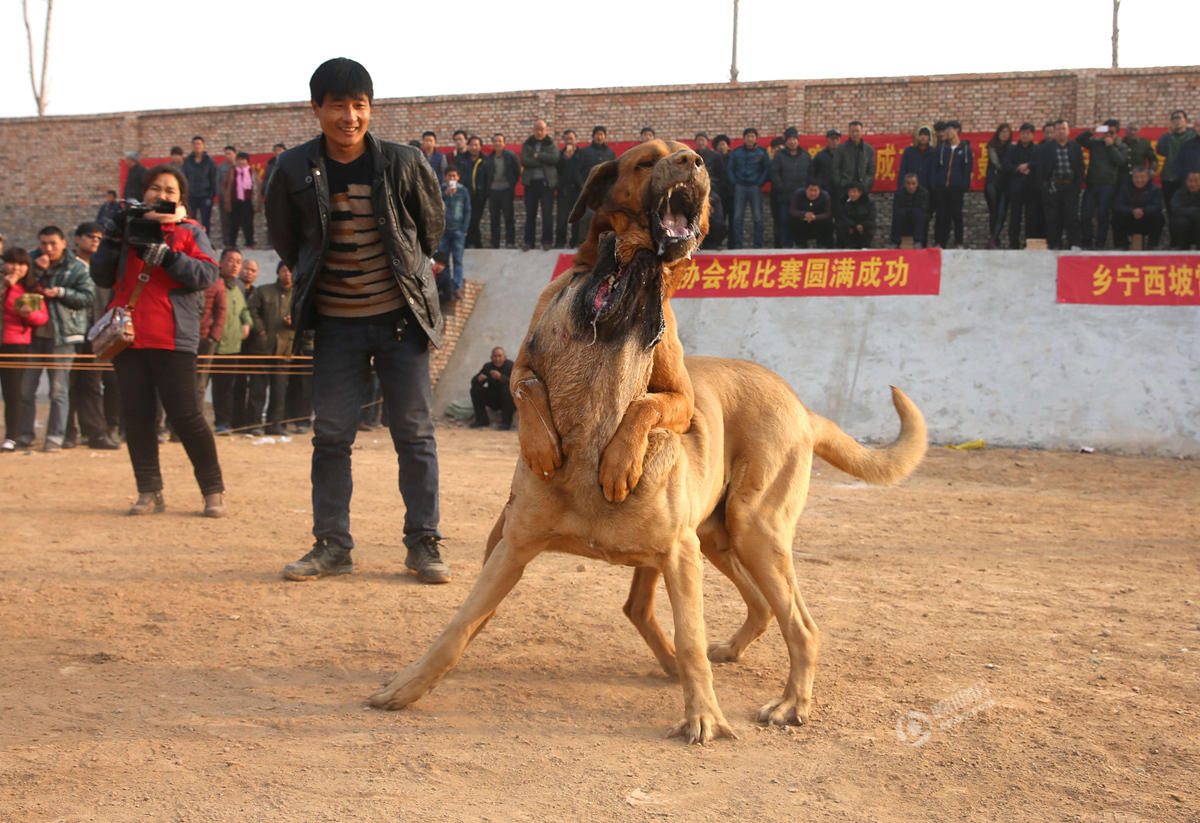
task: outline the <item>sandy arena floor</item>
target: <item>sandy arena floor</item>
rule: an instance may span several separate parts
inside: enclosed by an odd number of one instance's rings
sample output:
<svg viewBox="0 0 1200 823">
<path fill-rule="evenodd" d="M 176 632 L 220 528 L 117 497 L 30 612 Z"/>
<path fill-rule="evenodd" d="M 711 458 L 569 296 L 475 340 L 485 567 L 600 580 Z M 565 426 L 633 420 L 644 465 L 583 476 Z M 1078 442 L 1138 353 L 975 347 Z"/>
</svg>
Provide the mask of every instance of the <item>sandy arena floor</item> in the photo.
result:
<svg viewBox="0 0 1200 823">
<path fill-rule="evenodd" d="M 819 463 L 794 555 L 803 593 L 824 634 L 811 723 L 802 728 L 761 728 L 753 715 L 781 686 L 787 655 L 774 627 L 738 663 L 715 666 L 715 692 L 740 738 L 692 748 L 662 735 L 680 716 L 683 699 L 621 613 L 630 571 L 560 555 L 540 557 L 446 681 L 416 705 L 396 714 L 366 708 L 365 696 L 427 646 L 459 604 L 479 570 L 484 539 L 506 495 L 516 454 L 516 433 L 440 428 L 445 552 L 456 577 L 451 586 L 423 587 L 404 574 L 394 454 L 382 433 L 363 434 L 355 453 L 356 575 L 308 583 L 284 583 L 278 572 L 309 546 L 309 444 L 220 440 L 232 517 L 206 521 L 181 447 L 164 446 L 167 513 L 138 519 L 123 516 L 134 490 L 126 453 L 82 450 L 0 456 L 5 488 L 0 574 L 0 821 L 897 821 L 1196 821 L 1200 805 L 1200 462 L 1006 450 L 958 452 L 935 448 L 914 476 L 896 488 L 874 489 Z M 705 600 L 710 639 L 731 634 L 744 613 L 734 588 L 710 567 Z"/>
</svg>

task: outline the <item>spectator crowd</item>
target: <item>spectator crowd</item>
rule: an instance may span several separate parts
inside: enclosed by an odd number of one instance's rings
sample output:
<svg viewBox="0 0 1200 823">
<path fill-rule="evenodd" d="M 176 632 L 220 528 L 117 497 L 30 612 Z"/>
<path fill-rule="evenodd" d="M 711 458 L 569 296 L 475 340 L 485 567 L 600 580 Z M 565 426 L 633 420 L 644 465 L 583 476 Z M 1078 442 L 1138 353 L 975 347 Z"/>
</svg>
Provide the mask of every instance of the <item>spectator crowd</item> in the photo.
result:
<svg viewBox="0 0 1200 823">
<path fill-rule="evenodd" d="M 986 143 L 972 146 L 954 118 L 916 127 L 899 160 L 894 194 L 877 193 L 876 155 L 859 120 L 825 132 L 823 146 L 803 149 L 798 129 L 789 127 L 776 140 L 762 140 L 756 127 L 746 127 L 737 142 L 726 134 L 695 133 L 690 142 L 703 158 L 712 182 L 709 249 L 775 248 L 966 247 L 965 196 L 984 152 L 986 236 L 969 238 L 974 246 L 1019 248 L 1032 239 L 1054 249 L 1200 248 L 1200 143 L 1185 111 L 1175 110 L 1155 144 L 1141 135 L 1140 124 L 1111 119 L 1073 134 L 1062 118 L 1042 125 L 1000 123 Z M 311 353 L 311 338 L 295 344 L 290 314 L 292 273 L 281 263 L 274 284 L 257 286 L 258 264 L 240 251 L 256 246 L 254 216 L 261 211 L 283 144 L 276 144 L 261 174 L 248 153 L 226 144 L 221 163 L 208 154 L 205 138 L 196 135 L 188 152 L 173 146 L 169 162 L 186 180 L 186 212 L 212 238 L 213 211 L 219 216 L 220 279 L 206 291 L 199 326 L 197 396 L 203 399 L 211 374 L 215 433 L 283 434 L 290 420 L 295 431 L 307 431 L 311 408 L 306 374 L 283 363 L 296 351 Z M 122 209 L 117 190 L 109 190 L 94 220 L 79 224 L 71 236 L 55 225 L 44 226 L 30 250 L 1 244 L 4 266 L 1 388 L 5 405 L 5 431 L 0 453 L 34 447 L 35 393 L 43 371 L 48 375 L 51 399 L 41 448 L 51 452 L 85 443 L 96 450 L 120 448 L 119 389 L 112 373 L 76 356 L 91 352 L 84 334 L 109 306 L 113 291 L 97 286 L 88 272 L 92 257 Z M 464 292 L 464 249 L 478 248 L 572 248 L 584 238 L 589 216 L 572 225 L 567 219 L 593 167 L 617 159 L 604 125 L 593 126 L 585 144 L 571 127 L 554 137 L 546 120 L 538 118 L 517 152 L 498 130 L 487 138 L 462 128 L 454 132 L 449 150 L 439 150 L 437 134 L 429 130 L 410 143 L 419 148 L 442 189 L 446 223 L 434 264 L 441 300 L 452 305 Z M 506 424 L 512 420 L 502 398 L 482 395 L 492 370 L 486 363 L 473 386 L 479 423 L 484 405 L 500 408 Z M 129 153 L 123 198 L 142 199 L 147 169 Z M 518 189 L 523 201 L 524 225 L 516 226 Z M 159 438 L 172 436 L 159 411 Z M 890 226 L 882 226 L 880 211 L 890 214 Z M 640 139 L 656 139 L 647 126 Z"/>
</svg>

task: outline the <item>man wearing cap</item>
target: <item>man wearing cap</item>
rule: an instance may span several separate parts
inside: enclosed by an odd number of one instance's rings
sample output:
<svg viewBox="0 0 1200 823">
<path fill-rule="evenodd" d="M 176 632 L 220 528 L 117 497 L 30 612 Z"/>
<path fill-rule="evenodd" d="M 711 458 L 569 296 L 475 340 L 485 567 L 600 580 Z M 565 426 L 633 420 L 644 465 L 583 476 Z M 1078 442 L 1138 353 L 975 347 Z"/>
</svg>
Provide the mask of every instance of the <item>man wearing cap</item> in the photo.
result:
<svg viewBox="0 0 1200 823">
<path fill-rule="evenodd" d="M 841 132 L 834 127 L 825 132 L 826 146 L 813 157 L 810 172 L 810 178 L 815 182 L 836 201 L 838 194 L 834 171 L 834 165 L 835 153 L 838 148 L 841 138 Z"/>
<path fill-rule="evenodd" d="M 762 188 L 769 178 L 770 158 L 765 148 L 757 144 L 758 134 L 756 128 L 748 127 L 743 132 L 743 144 L 729 153 L 729 176 L 734 186 L 734 215 L 729 249 L 742 248 L 745 211 L 748 205 L 752 215 L 754 248 L 763 248 L 764 238 Z"/>
<path fill-rule="evenodd" d="M 785 130 L 783 147 L 773 155 L 770 166 L 771 195 L 774 206 L 774 210 L 778 217 L 776 229 L 775 246 L 779 248 L 789 248 L 793 246 L 789 228 L 790 220 L 789 205 L 793 194 L 807 183 L 811 161 L 808 152 L 799 148 L 799 131 L 794 127 L 790 127 Z"/>
</svg>

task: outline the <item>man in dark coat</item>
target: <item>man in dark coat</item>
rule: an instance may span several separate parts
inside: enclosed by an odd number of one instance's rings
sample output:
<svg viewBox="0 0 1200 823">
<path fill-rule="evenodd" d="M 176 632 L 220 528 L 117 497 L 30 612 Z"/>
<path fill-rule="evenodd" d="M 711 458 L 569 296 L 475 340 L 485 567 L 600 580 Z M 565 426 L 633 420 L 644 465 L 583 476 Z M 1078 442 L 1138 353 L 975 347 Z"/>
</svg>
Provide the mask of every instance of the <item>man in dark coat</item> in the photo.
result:
<svg viewBox="0 0 1200 823">
<path fill-rule="evenodd" d="M 475 415 L 471 428 L 480 428 L 489 426 L 488 407 L 500 410 L 502 416 L 501 428 L 505 430 L 511 429 L 515 407 L 510 390 L 510 377 L 514 362 L 507 358 L 503 349 L 497 346 L 492 352 L 490 358 L 472 378 L 470 388 L 470 393 Z"/>
</svg>

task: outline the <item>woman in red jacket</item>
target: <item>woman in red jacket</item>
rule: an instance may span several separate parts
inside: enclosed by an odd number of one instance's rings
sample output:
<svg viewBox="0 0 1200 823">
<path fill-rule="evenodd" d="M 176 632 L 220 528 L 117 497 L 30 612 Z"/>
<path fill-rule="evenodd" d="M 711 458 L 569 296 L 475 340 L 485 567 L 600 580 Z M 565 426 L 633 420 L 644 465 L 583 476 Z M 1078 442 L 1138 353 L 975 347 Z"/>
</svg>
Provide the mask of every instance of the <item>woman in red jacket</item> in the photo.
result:
<svg viewBox="0 0 1200 823">
<path fill-rule="evenodd" d="M 156 397 L 160 399 L 169 422 L 185 448 L 204 499 L 204 515 L 212 517 L 224 516 L 223 483 L 213 434 L 201 412 L 196 392 L 196 357 L 205 290 L 218 280 L 218 269 L 207 234 L 197 222 L 186 218 L 187 181 L 176 167 L 163 164 L 146 171 L 144 201 L 151 203 L 163 201 L 177 205 L 175 211 L 167 214 L 152 212 L 144 216 L 161 224 L 162 240 L 140 248 L 128 247 L 121 259 L 124 215 L 120 215 L 90 263 L 95 284 L 115 289 L 111 307 L 128 306 L 140 285 L 133 313 L 134 342 L 113 360 L 119 383 L 126 440 L 139 494 L 129 514 L 137 515 L 164 511 L 156 422 Z"/>
<path fill-rule="evenodd" d="M 48 323 L 48 316 L 45 301 L 36 292 L 36 278 L 32 271 L 32 263 L 29 254 L 23 248 L 13 247 L 3 251 L 3 284 L 3 323 L 0 353 L 7 355 L 20 355 L 29 353 L 33 328 Z M 0 364 L 0 385 L 5 405 L 5 438 L 0 444 L 0 452 L 12 452 L 17 448 L 14 438 L 20 430 L 21 398 L 26 370 L 18 366 L 19 360 L 5 358 Z"/>
</svg>

